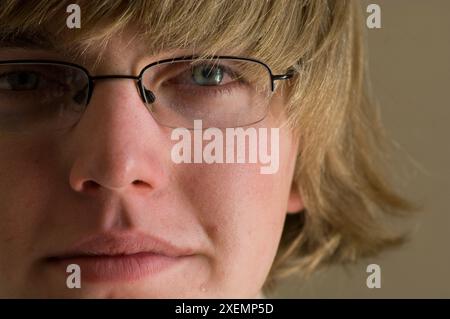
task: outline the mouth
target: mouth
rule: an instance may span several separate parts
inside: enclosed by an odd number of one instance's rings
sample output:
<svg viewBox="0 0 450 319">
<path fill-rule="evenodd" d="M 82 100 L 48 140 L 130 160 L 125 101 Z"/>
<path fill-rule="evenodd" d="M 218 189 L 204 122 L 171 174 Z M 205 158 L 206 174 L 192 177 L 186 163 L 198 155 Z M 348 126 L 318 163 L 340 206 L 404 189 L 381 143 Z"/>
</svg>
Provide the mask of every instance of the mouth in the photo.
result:
<svg viewBox="0 0 450 319">
<path fill-rule="evenodd" d="M 46 262 L 62 270 L 66 273 L 67 266 L 74 264 L 80 266 L 81 276 L 81 281 L 96 282 L 133 281 L 141 279 L 145 277 L 154 276 L 172 267 L 193 254 L 192 250 L 175 246 L 164 240 L 144 235 L 128 235 L 107 234 L 92 237 L 76 245 L 71 249 L 45 258 Z"/>
</svg>

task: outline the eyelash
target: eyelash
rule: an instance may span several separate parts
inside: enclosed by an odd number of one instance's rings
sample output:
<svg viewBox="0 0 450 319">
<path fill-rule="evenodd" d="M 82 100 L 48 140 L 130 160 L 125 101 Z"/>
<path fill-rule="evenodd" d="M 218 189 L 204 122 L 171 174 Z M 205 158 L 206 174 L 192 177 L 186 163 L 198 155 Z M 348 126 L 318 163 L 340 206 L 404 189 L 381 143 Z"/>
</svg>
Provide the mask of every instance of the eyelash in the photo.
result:
<svg viewBox="0 0 450 319">
<path fill-rule="evenodd" d="M 223 69 L 225 74 L 232 78 L 236 78 L 240 80 L 236 80 L 232 81 L 226 84 L 220 85 L 203 86 L 199 85 L 193 85 L 188 89 L 192 92 L 201 92 L 203 94 L 207 93 L 209 95 L 220 95 L 227 94 L 231 93 L 231 90 L 237 86 L 242 85 L 246 83 L 239 74 L 226 65 L 213 65 L 214 67 L 218 67 Z M 190 73 L 190 69 L 182 72 L 175 77 L 186 74 L 186 72 Z M 211 65 L 205 64 L 206 67 Z"/>
</svg>

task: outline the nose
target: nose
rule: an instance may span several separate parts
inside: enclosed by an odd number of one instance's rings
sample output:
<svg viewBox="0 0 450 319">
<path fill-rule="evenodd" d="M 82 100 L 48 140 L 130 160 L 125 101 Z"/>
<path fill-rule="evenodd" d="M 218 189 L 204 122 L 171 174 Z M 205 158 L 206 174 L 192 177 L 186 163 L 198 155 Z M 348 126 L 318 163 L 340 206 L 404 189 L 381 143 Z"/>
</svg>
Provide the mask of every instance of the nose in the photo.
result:
<svg viewBox="0 0 450 319">
<path fill-rule="evenodd" d="M 72 156 L 69 179 L 72 190 L 86 194 L 93 194 L 106 191 L 120 193 L 138 191 L 152 191 L 166 184 L 166 179 L 163 166 L 163 146 L 164 142 L 163 133 L 143 103 L 137 91 L 135 82 L 130 79 L 116 79 L 112 81 L 99 81 L 84 114 L 72 133 L 71 140 L 71 152 Z"/>
</svg>

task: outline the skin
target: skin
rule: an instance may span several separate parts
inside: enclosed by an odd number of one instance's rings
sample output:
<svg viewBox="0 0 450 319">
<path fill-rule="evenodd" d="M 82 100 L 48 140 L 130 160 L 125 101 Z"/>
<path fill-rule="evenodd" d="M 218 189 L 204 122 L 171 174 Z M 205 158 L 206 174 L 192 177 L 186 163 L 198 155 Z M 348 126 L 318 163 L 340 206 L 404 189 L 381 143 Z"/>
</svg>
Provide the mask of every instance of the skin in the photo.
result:
<svg viewBox="0 0 450 319">
<path fill-rule="evenodd" d="M 171 129 L 159 125 L 144 106 L 132 80 L 103 81 L 97 85 L 89 105 L 81 120 L 73 130 L 62 135 L 0 136 L 0 297 L 80 297 L 103 298 L 138 297 L 184 297 L 199 298 L 222 297 L 253 298 L 259 295 L 274 259 L 287 212 L 298 212 L 303 206 L 300 196 L 293 190 L 292 181 L 298 142 L 287 128 L 280 128 L 280 166 L 277 174 L 261 175 L 257 164 L 176 164 L 171 161 L 170 151 L 175 142 L 170 139 Z M 175 244 L 192 249 L 194 254 L 184 262 L 162 273 L 135 281 L 126 281 L 93 283 L 83 282 L 81 289 L 67 289 L 66 274 L 51 268 L 43 259 L 92 234 L 121 231 L 147 233 L 162 237 Z M 136 74 L 144 65 L 163 56 L 146 56 L 142 43 L 124 41 L 118 35 L 109 45 L 100 64 L 93 68 L 88 57 L 83 63 L 92 74 Z M 58 53 L 49 51 L 13 49 L 0 51 L 0 58 L 63 58 Z M 284 97 L 278 93 L 271 100 L 271 112 L 259 127 L 279 127 L 283 118 Z M 96 51 L 89 51 L 87 55 L 96 56 Z"/>
</svg>

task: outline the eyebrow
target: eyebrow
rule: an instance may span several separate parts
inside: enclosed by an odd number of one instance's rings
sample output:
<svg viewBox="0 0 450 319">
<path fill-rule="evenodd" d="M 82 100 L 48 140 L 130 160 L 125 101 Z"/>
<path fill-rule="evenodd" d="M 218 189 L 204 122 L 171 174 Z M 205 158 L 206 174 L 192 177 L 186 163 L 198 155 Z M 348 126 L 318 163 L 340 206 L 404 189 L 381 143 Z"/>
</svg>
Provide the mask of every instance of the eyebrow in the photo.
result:
<svg viewBox="0 0 450 319">
<path fill-rule="evenodd" d="M 42 50 L 52 51 L 65 57 L 71 59 L 81 57 L 80 51 L 75 50 L 74 42 L 67 46 L 57 45 L 58 42 L 54 35 L 43 30 L 31 30 L 9 29 L 4 30 L 0 30 L 0 49 L 19 49 Z M 152 51 L 152 54 L 158 54 L 165 51 L 163 48 L 158 50 Z M 175 55 L 176 57 L 184 55 L 195 55 L 195 53 L 184 54 L 180 53 Z M 185 49 L 186 52 L 191 52 L 191 49 Z M 167 57 L 161 58 L 162 59 L 170 58 L 171 54 Z M 99 55 L 95 54 L 91 54 L 93 57 Z M 95 58 L 91 59 L 95 61 Z"/>
<path fill-rule="evenodd" d="M 54 42 L 53 38 L 49 33 L 41 31 L 31 31 L 9 30 L 2 30 L 0 33 L 0 46 L 4 48 L 18 48 L 41 49 L 56 49 L 56 46 Z"/>
</svg>

